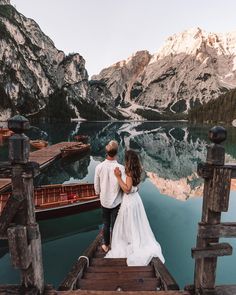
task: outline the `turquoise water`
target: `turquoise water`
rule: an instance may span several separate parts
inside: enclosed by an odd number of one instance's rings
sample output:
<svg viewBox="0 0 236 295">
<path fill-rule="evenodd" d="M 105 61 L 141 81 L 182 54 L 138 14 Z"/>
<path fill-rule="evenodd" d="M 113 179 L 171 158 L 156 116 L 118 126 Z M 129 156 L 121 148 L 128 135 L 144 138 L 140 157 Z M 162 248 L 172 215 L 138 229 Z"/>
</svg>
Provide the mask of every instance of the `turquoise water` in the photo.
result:
<svg viewBox="0 0 236 295">
<path fill-rule="evenodd" d="M 48 125 L 42 125 L 38 126 L 47 133 L 49 142 L 53 143 L 64 140 L 73 140 L 73 134 L 86 134 L 90 135 L 91 153 L 82 159 L 75 159 L 68 161 L 58 161 L 35 180 L 35 184 L 65 183 L 74 182 L 93 182 L 94 170 L 96 166 L 104 157 L 103 147 L 107 141 L 114 138 L 120 142 L 120 151 L 119 160 L 123 162 L 123 153 L 125 148 L 134 148 L 140 154 L 145 170 L 152 173 L 154 181 L 145 175 L 140 192 L 153 231 L 157 239 L 161 244 L 166 261 L 166 265 L 181 287 L 193 283 L 194 261 L 191 257 L 191 248 L 195 246 L 197 225 L 201 217 L 202 200 L 198 192 L 202 184 L 195 173 L 198 162 L 205 159 L 206 154 L 207 134 L 209 127 L 194 127 L 184 124 L 164 123 L 122 123 L 88 122 L 58 126 Z M 99 209 L 93 211 L 68 217 L 40 222 L 40 226 L 43 243 L 43 259 L 46 281 L 56 286 L 61 282 L 75 260 L 79 257 L 96 235 L 101 225 L 101 213 Z M 234 253 L 232 256 L 219 258 L 217 273 L 217 280 L 218 284 L 235 283 L 235 273 L 236 257 Z M 0 251 L 0 283 L 15 283 L 19 281 L 19 275 L 17 270 L 13 270 L 10 264 L 9 254 L 3 247 Z M 235 145 L 235 129 L 231 128 L 228 133 L 228 139 L 225 144 L 227 160 L 232 162 L 236 158 Z M 236 221 L 236 192 L 231 192 L 229 212 L 223 214 L 223 221 Z M 29 133 L 31 138 L 37 137 L 40 130 L 35 129 Z M 7 146 L 0 148 L 1 158 L 5 158 Z M 236 248 L 236 239 L 227 239 L 231 244 Z M 58 132 L 60 126 L 62 130 Z"/>
</svg>

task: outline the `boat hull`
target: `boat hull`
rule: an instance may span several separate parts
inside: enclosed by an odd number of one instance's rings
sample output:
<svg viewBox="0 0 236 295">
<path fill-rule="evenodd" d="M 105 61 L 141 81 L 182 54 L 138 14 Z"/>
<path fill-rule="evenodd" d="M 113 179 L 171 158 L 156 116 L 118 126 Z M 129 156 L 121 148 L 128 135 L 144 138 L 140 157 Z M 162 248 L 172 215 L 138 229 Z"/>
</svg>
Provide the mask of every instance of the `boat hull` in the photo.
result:
<svg viewBox="0 0 236 295">
<path fill-rule="evenodd" d="M 94 189 L 94 185 L 86 183 L 84 184 L 73 183 L 63 185 L 65 184 L 46 185 L 34 188 L 35 211 L 37 220 L 41 220 L 62 217 L 92 210 L 96 209 L 100 207 L 100 199 L 95 193 Z M 8 201 L 11 196 L 11 192 L 9 192 L 0 194 L 0 216 Z"/>
<path fill-rule="evenodd" d="M 43 220 L 56 218 L 63 217 L 89 211 L 100 208 L 101 207 L 100 203 L 100 199 L 99 198 L 97 199 L 88 201 L 80 202 L 79 202 L 65 206 L 43 209 L 36 209 L 35 211 L 37 220 Z"/>
</svg>

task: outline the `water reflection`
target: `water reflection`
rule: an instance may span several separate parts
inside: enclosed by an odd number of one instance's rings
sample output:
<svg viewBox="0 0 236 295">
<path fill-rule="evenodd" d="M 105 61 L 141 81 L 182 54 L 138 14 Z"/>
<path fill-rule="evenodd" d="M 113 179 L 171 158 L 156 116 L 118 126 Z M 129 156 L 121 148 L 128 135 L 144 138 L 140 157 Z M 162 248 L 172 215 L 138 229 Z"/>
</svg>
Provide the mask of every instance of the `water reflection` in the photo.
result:
<svg viewBox="0 0 236 295">
<path fill-rule="evenodd" d="M 84 178 L 85 178 L 88 173 L 88 169 L 90 162 L 90 155 L 88 154 L 84 154 L 79 157 L 74 157 L 67 159 L 62 159 L 58 161 L 53 165 L 42 171 L 42 172 L 35 180 L 35 185 L 57 184 L 64 183 L 68 181 L 72 178 L 76 180 L 80 180 Z"/>
<path fill-rule="evenodd" d="M 119 159 L 122 163 L 125 149 L 132 148 L 140 153 L 144 167 L 147 172 L 146 177 L 140 188 L 140 192 L 153 232 L 162 246 L 166 260 L 167 267 L 182 287 L 193 281 L 194 260 L 190 259 L 190 249 L 196 244 L 197 224 L 200 220 L 201 208 L 201 199 L 193 198 L 183 203 L 175 199 L 185 200 L 194 196 L 202 195 L 202 184 L 196 173 L 197 163 L 201 161 L 205 161 L 206 153 L 208 127 L 201 126 L 197 127 L 190 126 L 185 123 L 128 122 L 82 122 L 73 124 L 39 124 L 29 136 L 35 137 L 46 133 L 50 144 L 62 141 L 73 141 L 76 134 L 90 136 L 91 152 L 83 157 L 57 161 L 45 171 L 35 180 L 36 184 L 46 184 L 70 182 L 92 182 L 96 165 L 105 158 L 104 147 L 109 140 L 116 139 L 120 145 Z M 64 218 L 40 222 L 40 229 L 43 239 L 43 246 L 44 264 L 46 281 L 57 285 L 63 278 L 77 257 L 81 255 L 97 234 L 98 228 L 101 223 L 101 211 L 96 210 Z M 217 279 L 219 283 L 233 283 L 235 279 L 235 257 L 224 258 L 224 260 L 219 260 Z M 6 283 L 17 283 L 20 279 L 15 276 L 10 265 L 10 259 L 6 247 L 1 249 L 0 243 L 0 264 L 0 281 Z M 225 144 L 227 162 L 235 162 L 236 154 L 235 144 L 236 136 L 236 128 L 228 128 L 228 138 Z M 231 206 L 223 221 L 234 222 L 236 201 L 235 192 L 231 192 Z M 0 148 L 0 160 L 7 160 L 7 144 Z M 163 194 L 174 197 L 174 198 L 163 197 Z M 60 260 L 55 258 L 60 256 Z"/>
<path fill-rule="evenodd" d="M 37 184 L 63 183 L 70 180 L 79 181 L 85 178 L 88 173 L 88 168 L 91 163 L 91 158 L 95 161 L 102 161 L 105 156 L 104 147 L 109 140 L 114 139 L 118 141 L 120 146 L 119 157 L 119 161 L 122 163 L 124 159 L 124 150 L 130 148 L 135 149 L 140 155 L 145 171 L 147 171 L 147 175 L 159 190 L 163 194 L 171 196 L 181 200 L 185 200 L 192 197 L 202 195 L 202 181 L 196 174 L 197 165 L 200 161 L 204 161 L 206 157 L 207 135 L 209 127 L 197 127 L 189 126 L 184 123 L 137 122 L 80 122 L 77 124 L 73 123 L 68 126 L 63 125 L 63 134 L 66 138 L 61 139 L 62 134 L 59 135 L 51 126 L 44 125 L 44 130 L 48 135 L 52 142 L 57 142 L 61 140 L 73 140 L 74 134 L 85 134 L 89 136 L 91 147 L 91 154 L 80 159 L 76 158 L 66 161 L 59 161 L 54 165 L 47 169 L 37 180 Z M 228 133 L 229 135 L 226 144 L 226 158 L 227 162 L 235 162 L 236 153 L 232 146 L 233 136 L 236 130 L 231 128 Z"/>
</svg>

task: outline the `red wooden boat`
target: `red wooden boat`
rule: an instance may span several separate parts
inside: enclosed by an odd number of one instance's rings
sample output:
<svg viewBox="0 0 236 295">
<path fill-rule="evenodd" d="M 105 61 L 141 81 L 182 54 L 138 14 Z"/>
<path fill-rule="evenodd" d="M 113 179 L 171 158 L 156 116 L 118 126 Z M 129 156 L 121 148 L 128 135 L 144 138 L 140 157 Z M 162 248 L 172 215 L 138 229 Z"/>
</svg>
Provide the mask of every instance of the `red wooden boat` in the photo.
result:
<svg viewBox="0 0 236 295">
<path fill-rule="evenodd" d="M 8 138 L 12 135 L 13 135 L 14 132 L 10 130 L 7 128 L 0 127 L 0 135 L 3 139 L 7 139 Z"/>
<path fill-rule="evenodd" d="M 87 144 L 79 143 L 77 144 L 69 147 L 65 147 L 61 148 L 61 152 L 62 158 L 65 157 L 67 157 L 80 154 L 89 150 L 90 148 L 90 144 Z"/>
<path fill-rule="evenodd" d="M 83 143 L 88 143 L 88 136 L 86 135 L 75 135 L 74 138 L 76 140 Z"/>
<path fill-rule="evenodd" d="M 95 193 L 93 184 L 60 184 L 56 185 L 47 185 L 34 188 L 35 205 L 35 209 L 36 215 L 37 220 L 47 219 L 65 216 L 75 214 L 86 211 L 92 210 L 100 207 L 100 202 L 99 198 Z M 11 193 L 2 193 L 0 196 L 0 215 L 9 197 L 10 197 Z"/>
<path fill-rule="evenodd" d="M 40 149 L 46 147 L 48 144 L 48 142 L 44 140 L 30 140 L 30 145 L 37 149 Z"/>
</svg>

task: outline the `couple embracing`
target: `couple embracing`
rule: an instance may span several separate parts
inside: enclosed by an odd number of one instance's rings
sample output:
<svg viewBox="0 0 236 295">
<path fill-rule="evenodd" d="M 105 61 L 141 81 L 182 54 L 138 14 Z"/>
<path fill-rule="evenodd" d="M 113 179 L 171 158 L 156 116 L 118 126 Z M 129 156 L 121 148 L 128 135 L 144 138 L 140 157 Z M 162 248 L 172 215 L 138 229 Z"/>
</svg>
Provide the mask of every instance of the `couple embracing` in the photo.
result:
<svg viewBox="0 0 236 295">
<path fill-rule="evenodd" d="M 100 195 L 100 199 L 102 208 L 103 228 L 103 240 L 102 249 L 106 254 L 105 258 L 127 258 L 127 266 L 143 266 L 148 264 L 153 257 L 159 257 L 164 264 L 164 257 L 163 257 L 160 244 L 156 240 L 154 235 L 150 227 L 142 201 L 138 192 L 138 188 L 141 178 L 142 168 L 137 153 L 131 150 L 125 151 L 125 167 L 117 163 L 118 143 L 112 139 L 106 146 L 106 159 L 96 167 L 94 184 L 96 194 Z"/>
</svg>

